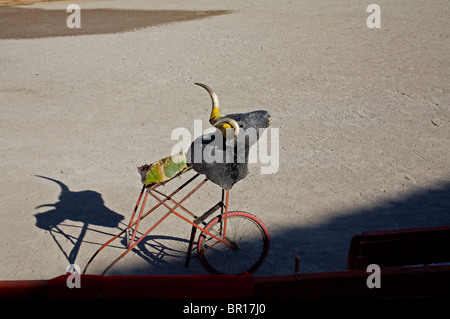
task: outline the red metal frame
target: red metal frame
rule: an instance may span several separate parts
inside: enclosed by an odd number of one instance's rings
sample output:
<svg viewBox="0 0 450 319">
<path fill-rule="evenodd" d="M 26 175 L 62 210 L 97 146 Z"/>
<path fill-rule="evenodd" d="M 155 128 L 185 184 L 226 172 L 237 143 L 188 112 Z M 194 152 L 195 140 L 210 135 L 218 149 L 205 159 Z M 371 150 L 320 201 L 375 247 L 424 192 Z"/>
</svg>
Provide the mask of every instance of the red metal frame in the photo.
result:
<svg viewBox="0 0 450 319">
<path fill-rule="evenodd" d="M 203 180 L 192 190 L 179 201 L 174 200 L 173 196 L 197 178 L 201 174 L 197 174 L 168 195 L 157 189 L 169 181 L 149 186 L 143 186 L 130 220 L 126 228 L 109 240 L 98 249 L 87 263 L 82 273 L 85 274 L 89 266 L 97 255 L 101 251 L 113 241 L 125 233 L 127 240 L 127 250 L 118 257 L 103 271 L 102 275 L 104 275 L 121 259 L 127 254 L 147 236 L 170 215 L 173 214 L 193 226 L 193 236 L 195 233 L 194 229 L 198 229 L 203 232 L 214 238 L 218 241 L 233 248 L 232 244 L 225 240 L 229 197 L 229 190 L 226 190 L 225 203 L 223 203 L 224 195 L 222 192 L 222 201 L 211 208 L 212 209 L 218 205 L 225 206 L 225 211 L 222 210 L 224 224 L 222 238 L 213 234 L 201 227 L 197 221 L 203 217 L 198 217 L 186 208 L 182 204 L 204 185 L 209 179 Z M 167 208 L 169 211 L 148 229 L 140 238 L 136 240 L 136 234 L 142 220 L 162 205 Z M 154 206 L 144 213 L 149 194 L 158 202 Z M 178 207 L 186 213 L 193 217 L 195 221 L 192 221 L 175 211 Z M 187 255 L 186 268 L 189 263 L 193 240 L 195 240 L 191 235 L 191 241 Z M 173 208 L 166 204 L 167 200 L 174 204 Z M 130 241 L 129 239 L 129 231 L 134 227 Z M 139 208 L 139 213 L 136 219 L 135 216 Z M 203 215 L 209 215 L 209 211 Z"/>
</svg>

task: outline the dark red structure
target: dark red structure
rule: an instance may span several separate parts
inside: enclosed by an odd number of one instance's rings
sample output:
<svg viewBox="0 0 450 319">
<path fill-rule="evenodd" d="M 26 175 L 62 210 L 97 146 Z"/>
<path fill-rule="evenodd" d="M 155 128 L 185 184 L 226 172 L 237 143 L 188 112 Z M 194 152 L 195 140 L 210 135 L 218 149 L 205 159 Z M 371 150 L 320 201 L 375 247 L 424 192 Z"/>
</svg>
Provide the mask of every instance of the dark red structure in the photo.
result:
<svg viewBox="0 0 450 319">
<path fill-rule="evenodd" d="M 443 226 L 441 227 L 419 228 L 383 231 L 369 231 L 353 237 L 350 244 L 350 250 L 348 256 L 348 270 L 361 269 L 366 269 L 369 264 L 376 264 L 382 267 L 386 267 L 440 263 L 450 263 L 450 226 Z"/>
</svg>

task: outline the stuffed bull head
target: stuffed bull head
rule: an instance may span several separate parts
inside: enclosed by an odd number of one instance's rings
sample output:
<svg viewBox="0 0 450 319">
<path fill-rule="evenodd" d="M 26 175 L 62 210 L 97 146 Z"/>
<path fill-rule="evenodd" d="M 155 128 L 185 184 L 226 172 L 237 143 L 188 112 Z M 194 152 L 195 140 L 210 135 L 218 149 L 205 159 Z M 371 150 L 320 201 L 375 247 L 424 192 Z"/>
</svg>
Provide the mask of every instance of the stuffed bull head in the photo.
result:
<svg viewBox="0 0 450 319">
<path fill-rule="evenodd" d="M 259 129 L 268 127 L 271 123 L 271 118 L 269 113 L 263 110 L 259 110 L 247 113 L 240 113 L 230 114 L 223 117 L 219 116 L 219 100 L 217 95 L 211 88 L 204 84 L 198 83 L 194 83 L 206 89 L 210 96 L 212 101 L 212 109 L 209 121 L 212 125 L 220 130 L 219 134 L 215 133 L 205 134 L 197 138 L 191 145 L 187 153 L 188 163 L 192 166 L 194 170 L 201 174 L 205 174 L 207 178 L 224 189 L 231 189 L 234 184 L 248 175 L 248 164 L 249 150 L 259 139 Z"/>
</svg>

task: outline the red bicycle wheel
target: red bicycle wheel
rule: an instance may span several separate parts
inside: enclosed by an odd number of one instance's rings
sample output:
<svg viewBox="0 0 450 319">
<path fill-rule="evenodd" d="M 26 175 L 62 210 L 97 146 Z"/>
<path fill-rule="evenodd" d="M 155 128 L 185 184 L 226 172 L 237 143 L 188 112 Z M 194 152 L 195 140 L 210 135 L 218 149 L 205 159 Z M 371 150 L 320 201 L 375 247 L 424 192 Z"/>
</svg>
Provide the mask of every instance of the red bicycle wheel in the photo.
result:
<svg viewBox="0 0 450 319">
<path fill-rule="evenodd" d="M 225 240 L 232 245 L 226 245 L 204 232 L 201 233 L 198 240 L 198 255 L 201 262 L 205 269 L 214 274 L 240 274 L 246 272 L 250 273 L 256 270 L 264 261 L 268 253 L 270 241 L 267 229 L 263 223 L 254 215 L 239 210 L 234 212 L 228 212 L 226 220 Z M 224 215 L 219 215 L 212 220 L 205 228 L 206 231 L 220 238 L 223 236 L 224 222 Z"/>
</svg>

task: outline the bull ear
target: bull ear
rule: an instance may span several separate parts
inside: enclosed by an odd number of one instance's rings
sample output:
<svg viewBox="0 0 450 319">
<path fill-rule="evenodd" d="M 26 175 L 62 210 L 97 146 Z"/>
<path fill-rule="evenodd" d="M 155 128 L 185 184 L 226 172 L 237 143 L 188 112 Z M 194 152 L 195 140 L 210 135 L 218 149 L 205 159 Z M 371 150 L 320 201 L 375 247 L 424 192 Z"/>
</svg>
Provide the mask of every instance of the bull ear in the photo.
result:
<svg viewBox="0 0 450 319">
<path fill-rule="evenodd" d="M 239 132 L 239 126 L 237 122 L 237 121 L 231 118 L 223 117 L 224 118 L 219 118 L 219 119 L 215 121 L 214 126 L 220 128 L 225 138 L 226 136 L 226 131 L 221 129 L 221 127 L 225 127 L 224 126 L 220 124 L 227 124 L 233 128 L 234 130 L 234 138 L 236 138 L 238 136 Z"/>
</svg>

